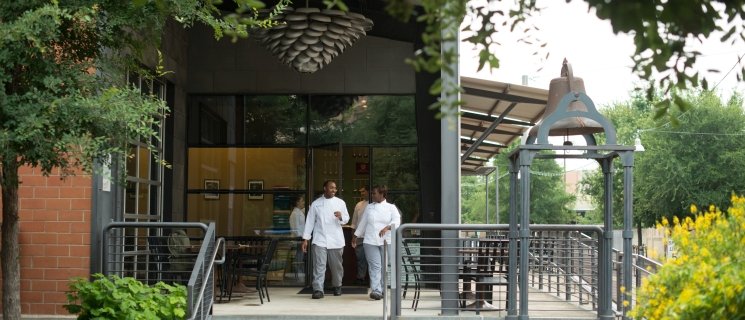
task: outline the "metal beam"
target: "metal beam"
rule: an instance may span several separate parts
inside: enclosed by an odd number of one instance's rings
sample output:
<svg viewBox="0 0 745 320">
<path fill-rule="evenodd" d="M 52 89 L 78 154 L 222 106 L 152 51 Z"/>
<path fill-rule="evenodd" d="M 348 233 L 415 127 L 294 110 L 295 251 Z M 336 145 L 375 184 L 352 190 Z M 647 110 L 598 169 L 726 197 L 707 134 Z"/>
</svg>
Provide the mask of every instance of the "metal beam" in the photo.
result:
<svg viewBox="0 0 745 320">
<path fill-rule="evenodd" d="M 462 123 L 461 126 L 462 129 L 470 130 L 478 132 L 483 132 L 486 128 L 476 125 L 474 125 Z M 491 133 L 510 135 L 519 136 L 523 134 L 521 132 L 517 132 L 498 129 L 494 129 Z"/>
<path fill-rule="evenodd" d="M 487 121 L 492 122 L 499 117 L 483 114 L 477 113 L 469 111 L 461 111 L 461 117 L 476 120 Z M 512 125 L 531 127 L 535 125 L 535 123 L 531 122 L 517 120 L 511 119 L 503 119 L 502 123 Z"/>
<path fill-rule="evenodd" d="M 516 103 L 524 103 L 533 104 L 544 105 L 548 102 L 545 100 L 504 93 L 480 89 L 469 87 L 463 87 L 464 93 L 465 94 L 481 97 L 494 99 Z"/>
<path fill-rule="evenodd" d="M 463 163 L 474 151 L 499 124 L 503 121 L 505 116 L 511 112 L 513 108 L 518 104 L 513 102 L 501 113 L 497 119 L 493 121 L 491 125 L 486 129 L 484 131 L 480 137 L 476 141 L 461 157 L 461 163 Z"/>
</svg>

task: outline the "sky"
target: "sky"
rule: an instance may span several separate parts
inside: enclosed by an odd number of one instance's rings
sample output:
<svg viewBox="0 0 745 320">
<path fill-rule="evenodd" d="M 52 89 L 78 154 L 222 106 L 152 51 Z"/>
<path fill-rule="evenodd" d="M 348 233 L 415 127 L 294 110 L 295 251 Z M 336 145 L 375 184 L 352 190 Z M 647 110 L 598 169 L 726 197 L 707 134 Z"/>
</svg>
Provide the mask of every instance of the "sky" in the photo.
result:
<svg viewBox="0 0 745 320">
<path fill-rule="evenodd" d="M 632 37 L 624 34 L 615 35 L 609 22 L 597 18 L 594 11 L 588 13 L 588 7 L 585 1 L 575 0 L 568 4 L 564 1 L 554 0 L 538 0 L 538 6 L 545 8 L 541 14 L 528 22 L 536 25 L 541 30 L 535 35 L 547 44 L 544 53 L 549 52 L 549 58 L 545 61 L 534 55 L 537 47 L 518 43 L 517 38 L 521 33 L 512 34 L 505 32 L 496 39 L 501 45 L 496 48 L 495 52 L 500 61 L 500 68 L 492 72 L 485 70 L 477 72 L 478 63 L 477 52 L 468 44 L 461 41 L 460 52 L 460 75 L 464 76 L 517 84 L 522 84 L 523 75 L 528 77 L 528 86 L 548 89 L 551 79 L 559 77 L 563 59 L 566 58 L 572 65 L 574 76 L 584 79 L 586 92 L 599 110 L 607 105 L 628 100 L 635 86 L 643 83 L 630 71 L 633 64 L 631 57 L 635 49 Z M 745 44 L 739 44 L 734 46 L 722 44 L 719 40 L 721 34 L 695 47 L 702 53 L 694 67 L 707 77 L 711 88 L 718 83 L 717 90 L 725 99 L 734 90 L 745 91 L 745 84 L 736 82 L 736 75 L 741 67 L 737 59 L 745 53 Z M 567 160 L 566 170 L 584 169 L 588 167 L 588 161 Z M 704 72 L 709 69 L 720 69 L 720 73 Z M 726 73 L 735 66 L 731 73 Z"/>
<path fill-rule="evenodd" d="M 640 83 L 639 78 L 631 72 L 632 61 L 630 57 L 635 50 L 632 37 L 624 34 L 616 35 L 612 32 L 610 22 L 598 19 L 593 11 L 588 13 L 586 1 L 575 0 L 568 4 L 564 1 L 552 0 L 539 0 L 538 5 L 545 8 L 540 15 L 529 21 L 539 27 L 540 32 L 536 34 L 541 40 L 547 42 L 546 50 L 549 54 L 549 60 L 543 61 L 533 54 L 536 47 L 517 43 L 516 38 L 520 32 L 511 35 L 507 31 L 497 39 L 501 44 L 495 51 L 500 60 L 500 68 L 491 74 L 486 70 L 477 73 L 478 60 L 476 56 L 477 52 L 463 42 L 460 48 L 460 75 L 510 83 L 521 84 L 523 75 L 527 76 L 529 86 L 547 89 L 552 78 L 560 77 L 561 63 L 565 57 L 573 67 L 575 77 L 579 77 L 584 80 L 586 92 L 598 108 L 614 102 L 626 101 L 636 84 Z M 727 98 L 732 89 L 745 90 L 745 84 L 738 84 L 736 80 L 737 67 L 725 77 L 726 72 L 737 64 L 738 57 L 745 54 L 745 43 L 732 46 L 720 43 L 718 35 L 696 48 L 703 53 L 695 68 L 705 74 L 711 86 L 721 82 L 717 88 L 720 93 Z M 709 69 L 719 69 L 721 73 L 705 73 Z"/>
</svg>

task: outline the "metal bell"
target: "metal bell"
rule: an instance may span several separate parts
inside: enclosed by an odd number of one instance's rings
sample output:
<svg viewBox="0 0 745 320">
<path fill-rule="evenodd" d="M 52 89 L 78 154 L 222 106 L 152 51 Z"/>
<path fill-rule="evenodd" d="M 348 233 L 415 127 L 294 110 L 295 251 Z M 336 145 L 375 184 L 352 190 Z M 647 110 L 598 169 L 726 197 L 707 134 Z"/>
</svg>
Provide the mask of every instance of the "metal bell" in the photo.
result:
<svg viewBox="0 0 745 320">
<path fill-rule="evenodd" d="M 571 65 L 565 58 L 561 71 L 561 77 L 552 79 L 550 83 L 547 105 L 543 118 L 545 118 L 557 111 L 558 105 L 564 96 L 570 93 L 585 93 L 584 81 L 578 77 L 574 77 Z M 570 136 L 596 133 L 604 131 L 603 127 L 596 121 L 588 118 L 568 116 L 554 123 L 549 130 L 549 136 Z M 587 112 L 588 108 L 580 101 L 571 101 L 565 112 L 578 111 Z M 541 122 L 531 129 L 529 135 L 533 136 L 537 135 Z"/>
</svg>

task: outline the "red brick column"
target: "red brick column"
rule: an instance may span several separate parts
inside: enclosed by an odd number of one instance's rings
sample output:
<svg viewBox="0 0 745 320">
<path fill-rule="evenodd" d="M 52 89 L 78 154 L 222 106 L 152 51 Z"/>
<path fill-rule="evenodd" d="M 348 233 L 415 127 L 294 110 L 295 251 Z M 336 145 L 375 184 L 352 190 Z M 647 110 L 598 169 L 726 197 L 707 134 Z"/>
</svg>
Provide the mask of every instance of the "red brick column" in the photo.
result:
<svg viewBox="0 0 745 320">
<path fill-rule="evenodd" d="M 71 176 L 62 181 L 58 174 L 44 177 L 39 169 L 29 168 L 21 168 L 21 185 L 19 189 L 20 243 L 21 291 L 21 309 L 23 314 L 58 315 L 69 315 L 62 306 L 66 303 L 66 293 L 71 277 L 88 277 L 90 273 L 90 243 L 92 182 L 89 175 Z"/>
</svg>

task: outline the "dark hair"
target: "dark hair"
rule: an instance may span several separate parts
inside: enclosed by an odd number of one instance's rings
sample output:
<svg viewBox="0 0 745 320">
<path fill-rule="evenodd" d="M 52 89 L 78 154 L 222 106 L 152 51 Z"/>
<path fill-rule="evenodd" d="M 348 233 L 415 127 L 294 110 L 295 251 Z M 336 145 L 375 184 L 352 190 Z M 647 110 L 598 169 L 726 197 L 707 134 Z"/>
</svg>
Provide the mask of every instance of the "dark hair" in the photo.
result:
<svg viewBox="0 0 745 320">
<path fill-rule="evenodd" d="M 291 204 L 296 205 L 302 198 L 303 200 L 305 196 L 303 195 L 298 195 L 293 198 L 293 203 Z"/>
<path fill-rule="evenodd" d="M 377 190 L 378 193 L 382 194 L 384 198 L 387 197 L 387 193 L 388 191 L 387 186 L 383 185 L 377 185 L 372 188 L 373 191 Z"/>
<path fill-rule="evenodd" d="M 328 186 L 329 183 L 336 183 L 335 180 L 325 180 L 323 184 L 323 186 L 324 188 Z"/>
</svg>

